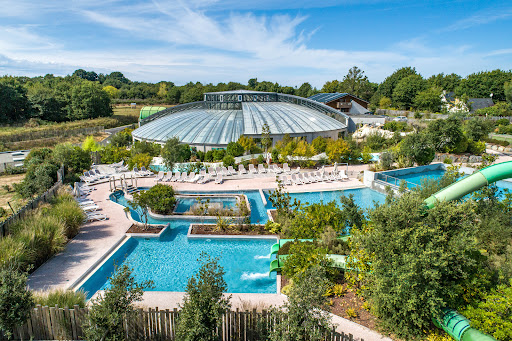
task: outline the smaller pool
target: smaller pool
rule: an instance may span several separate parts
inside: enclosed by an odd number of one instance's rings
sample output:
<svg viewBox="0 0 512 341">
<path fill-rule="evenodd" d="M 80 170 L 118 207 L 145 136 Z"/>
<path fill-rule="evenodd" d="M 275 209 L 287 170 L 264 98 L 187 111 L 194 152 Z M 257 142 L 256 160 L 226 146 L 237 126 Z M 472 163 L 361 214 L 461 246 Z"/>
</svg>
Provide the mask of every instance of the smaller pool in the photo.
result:
<svg viewBox="0 0 512 341">
<path fill-rule="evenodd" d="M 177 203 L 175 208 L 174 213 L 182 214 L 188 212 L 192 208 L 197 205 L 206 203 L 208 200 L 208 206 L 211 207 L 221 209 L 236 209 L 237 199 L 236 197 L 201 197 L 200 201 L 199 203 L 198 198 L 190 197 L 178 197 Z"/>
</svg>

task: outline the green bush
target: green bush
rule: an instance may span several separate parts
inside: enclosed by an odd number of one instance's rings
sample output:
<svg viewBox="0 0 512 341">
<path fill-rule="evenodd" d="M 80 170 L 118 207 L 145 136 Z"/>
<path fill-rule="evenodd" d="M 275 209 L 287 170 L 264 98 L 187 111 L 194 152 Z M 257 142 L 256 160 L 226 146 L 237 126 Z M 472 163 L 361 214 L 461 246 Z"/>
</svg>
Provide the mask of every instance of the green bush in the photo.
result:
<svg viewBox="0 0 512 341">
<path fill-rule="evenodd" d="M 226 151 L 223 149 L 213 150 L 213 160 L 215 161 L 219 161 L 223 159 L 226 154 Z"/>
<path fill-rule="evenodd" d="M 144 168 L 148 169 L 150 165 L 153 158 L 151 155 L 144 153 L 142 154 L 137 154 L 131 157 L 128 161 L 128 166 L 131 171 L 134 167 L 142 168 L 140 167 L 146 167 Z"/>
<path fill-rule="evenodd" d="M 141 191 L 139 195 L 143 197 L 148 204 L 148 206 L 154 213 L 167 215 L 172 214 L 176 201 L 174 189 L 170 186 L 165 185 L 161 184 L 157 184 L 146 191 Z"/>
<path fill-rule="evenodd" d="M 510 125 L 510 121 L 508 119 L 504 118 L 502 119 L 496 120 L 495 122 L 495 126 L 499 126 L 501 125 L 505 126 Z"/>
<path fill-rule="evenodd" d="M 159 156 L 161 152 L 162 147 L 158 144 L 144 141 L 135 141 L 130 150 L 131 151 L 131 155 L 134 156 L 138 154 L 148 154 L 154 157 Z"/>
<path fill-rule="evenodd" d="M 275 148 L 273 148 L 271 152 L 271 156 L 274 163 L 278 162 L 279 158 L 279 151 Z"/>
<path fill-rule="evenodd" d="M 234 166 L 235 164 L 235 160 L 233 156 L 231 155 L 225 155 L 223 159 L 223 166 L 225 167 Z"/>
<path fill-rule="evenodd" d="M 107 145 L 101 152 L 101 162 L 107 164 L 115 163 L 119 162 L 123 160 L 126 161 L 130 158 L 131 154 L 131 152 L 125 148 L 123 147 L 118 147 L 111 145 Z"/>
<path fill-rule="evenodd" d="M 443 161 L 444 164 L 449 164 L 450 166 L 453 162 L 451 158 L 446 157 Z"/>
<path fill-rule="evenodd" d="M 233 156 L 233 157 L 237 157 L 243 155 L 244 151 L 244 149 L 242 145 L 241 145 L 237 142 L 230 142 L 227 146 L 227 154 Z"/>
<path fill-rule="evenodd" d="M 66 307 L 71 308 L 76 305 L 80 307 L 85 307 L 86 301 L 86 294 L 81 290 L 76 291 L 60 289 L 56 289 L 51 291 L 45 292 L 34 292 L 34 298 L 35 304 L 52 307 L 56 305 L 62 308 Z"/>
<path fill-rule="evenodd" d="M 482 155 L 486 150 L 485 142 L 481 141 L 478 141 L 468 140 L 468 145 L 467 152 L 468 152 L 474 155 Z"/>
<path fill-rule="evenodd" d="M 27 279 L 26 275 L 11 269 L 0 269 L 0 330 L 10 339 L 14 328 L 22 325 L 30 315 L 30 311 L 34 305 L 31 291 L 27 287 Z"/>
<path fill-rule="evenodd" d="M 506 147 L 507 145 L 508 147 L 510 143 L 506 141 L 494 139 L 489 138 L 489 139 L 484 140 L 488 143 L 495 144 Z"/>
<path fill-rule="evenodd" d="M 259 155 L 257 159 L 257 163 L 260 164 L 264 164 L 266 160 L 265 159 L 263 156 L 264 155 Z"/>
</svg>

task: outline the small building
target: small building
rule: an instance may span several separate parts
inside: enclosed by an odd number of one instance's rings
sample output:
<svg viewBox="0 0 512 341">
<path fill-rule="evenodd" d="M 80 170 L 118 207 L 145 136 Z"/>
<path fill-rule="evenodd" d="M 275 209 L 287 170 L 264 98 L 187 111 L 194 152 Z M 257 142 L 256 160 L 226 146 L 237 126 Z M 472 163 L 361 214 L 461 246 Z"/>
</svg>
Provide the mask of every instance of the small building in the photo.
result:
<svg viewBox="0 0 512 341">
<path fill-rule="evenodd" d="M 474 113 L 476 110 L 494 106 L 494 103 L 491 97 L 487 98 L 472 98 L 468 99 L 468 104 L 470 108 L 470 114 Z"/>
<path fill-rule="evenodd" d="M 319 102 L 345 113 L 350 114 L 365 114 L 369 112 L 368 107 L 368 102 L 348 93 L 319 93 L 308 98 Z"/>
</svg>

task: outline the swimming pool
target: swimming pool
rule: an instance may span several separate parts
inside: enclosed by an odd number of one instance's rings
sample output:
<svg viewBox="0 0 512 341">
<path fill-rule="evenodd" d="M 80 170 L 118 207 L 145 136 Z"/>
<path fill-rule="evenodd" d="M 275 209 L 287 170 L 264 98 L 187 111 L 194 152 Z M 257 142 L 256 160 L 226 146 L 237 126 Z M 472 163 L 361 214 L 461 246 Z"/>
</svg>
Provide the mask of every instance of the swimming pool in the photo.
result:
<svg viewBox="0 0 512 341">
<path fill-rule="evenodd" d="M 216 205 L 220 208 L 227 209 L 236 209 L 237 199 L 236 197 L 205 197 L 201 199 L 201 203 L 206 203 L 208 199 L 208 201 L 210 206 L 213 207 Z M 174 213 L 182 214 L 187 212 L 193 207 L 198 204 L 199 204 L 197 198 L 193 197 L 178 197 L 175 209 L 174 208 Z"/>
<path fill-rule="evenodd" d="M 133 270 L 133 275 L 137 281 L 152 280 L 155 286 L 151 291 L 185 291 L 188 279 L 196 273 L 201 265 L 197 260 L 202 252 L 206 252 L 210 257 L 219 257 L 219 264 L 224 267 L 226 273 L 224 277 L 230 293 L 276 293 L 277 289 L 275 273 L 269 276 L 268 271 L 271 259 L 269 254 L 270 246 L 276 242 L 276 238 L 260 239 L 232 239 L 200 238 L 188 239 L 187 234 L 190 224 L 198 221 L 187 219 L 160 220 L 150 217 L 148 223 L 159 224 L 170 222 L 170 226 L 159 239 L 131 237 L 98 269 L 93 273 L 81 287 L 86 292 L 89 299 L 96 291 L 106 289 L 109 285 L 107 279 L 113 272 L 115 264 L 128 264 Z M 292 193 L 291 196 L 305 202 L 313 203 L 323 201 L 339 200 L 341 194 L 348 195 L 353 193 L 357 204 L 364 208 L 372 207 L 374 202 L 381 203 L 386 199 L 384 195 L 367 188 L 359 189 L 301 193 Z M 268 219 L 266 210 L 272 207 L 270 203 L 265 207 L 258 191 L 234 192 L 247 195 L 251 208 L 251 223 L 265 223 Z M 126 198 L 120 192 L 110 195 L 110 199 L 124 206 L 128 205 Z M 132 217 L 140 222 L 138 213 L 131 209 Z M 193 194 L 204 194 L 213 192 L 193 192 Z M 226 191 L 214 193 L 234 194 Z"/>
</svg>

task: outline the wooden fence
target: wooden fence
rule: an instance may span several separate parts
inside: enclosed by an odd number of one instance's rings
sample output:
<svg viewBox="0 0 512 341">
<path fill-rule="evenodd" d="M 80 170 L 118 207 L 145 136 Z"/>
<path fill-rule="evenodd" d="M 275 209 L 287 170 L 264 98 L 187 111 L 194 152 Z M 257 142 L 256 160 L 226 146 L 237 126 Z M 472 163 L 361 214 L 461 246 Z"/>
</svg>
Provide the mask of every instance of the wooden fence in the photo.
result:
<svg viewBox="0 0 512 341">
<path fill-rule="evenodd" d="M 52 187 L 42 194 L 28 202 L 27 204 L 22 207 L 15 213 L 10 216 L 5 220 L 0 223 L 0 238 L 1 238 L 8 234 L 8 226 L 17 221 L 23 218 L 29 211 L 34 209 L 38 207 L 40 203 L 45 202 L 49 202 L 56 194 L 58 190 L 61 186 L 63 182 L 64 174 L 64 170 L 62 166 L 57 172 L 58 180 Z"/>
<path fill-rule="evenodd" d="M 88 313 L 88 309 L 75 306 L 71 309 L 67 308 L 50 307 L 38 305 L 33 309 L 27 322 L 21 327 L 14 331 L 13 340 L 82 340 L 84 336 L 83 329 L 85 318 Z M 137 309 L 135 317 L 125 322 L 126 340 L 156 340 L 161 341 L 176 340 L 176 326 L 180 314 L 178 310 L 161 310 L 157 308 L 147 310 Z M 271 314 L 266 311 L 261 312 L 251 311 L 240 311 L 226 311 L 222 317 L 222 325 L 217 332 L 219 341 L 257 341 L 263 339 L 275 324 L 275 320 Z M 354 337 L 350 334 L 338 333 L 333 330 L 326 337 L 325 341 L 353 341 Z M 0 335 L 0 340 L 6 339 Z"/>
</svg>

